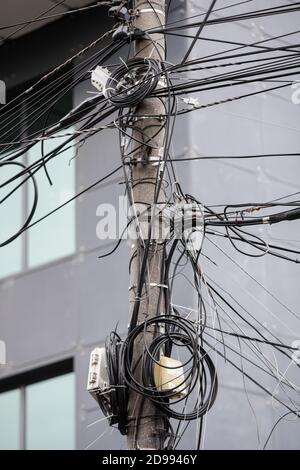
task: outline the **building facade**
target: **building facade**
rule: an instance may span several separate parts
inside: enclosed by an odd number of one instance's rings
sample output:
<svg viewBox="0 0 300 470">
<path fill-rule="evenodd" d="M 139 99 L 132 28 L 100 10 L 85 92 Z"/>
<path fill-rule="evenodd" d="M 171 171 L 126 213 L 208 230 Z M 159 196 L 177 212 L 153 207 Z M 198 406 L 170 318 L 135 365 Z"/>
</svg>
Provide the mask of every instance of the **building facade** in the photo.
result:
<svg viewBox="0 0 300 470">
<path fill-rule="evenodd" d="M 6 364 L 0 366 L 0 449 L 113 449 L 126 448 L 126 442 L 115 429 L 109 428 L 96 404 L 86 391 L 89 354 L 94 347 L 103 345 L 106 335 L 118 324 L 119 333 L 125 333 L 128 322 L 128 266 L 130 243 L 125 240 L 111 257 L 97 259 L 115 244 L 97 239 L 97 207 L 104 202 L 118 207 L 124 192 L 122 174 L 118 173 L 102 185 L 98 185 L 58 212 L 29 230 L 9 246 L 0 249 L 0 338 L 6 344 Z M 300 135 L 299 107 L 292 102 L 292 89 L 288 88 L 281 92 L 263 93 L 248 100 L 241 100 L 194 112 L 178 119 L 173 143 L 175 155 L 228 155 L 294 152 L 299 151 Z M 299 310 L 299 265 L 268 257 L 252 258 L 241 256 L 225 241 L 217 242 L 217 247 L 207 240 L 204 264 L 208 274 L 216 279 L 262 321 L 289 344 L 300 337 L 299 324 L 268 292 L 272 292 L 295 312 Z M 0 78 L 6 85 L 8 97 L 16 95 L 20 90 L 66 60 L 98 37 L 110 26 L 105 9 L 96 9 L 60 19 L 13 40 L 4 41 L 0 49 Z M 184 189 L 209 205 L 271 199 L 298 192 L 300 164 L 298 160 L 239 160 L 198 161 L 177 164 Z M 216 357 L 220 386 L 219 396 L 207 419 L 204 449 L 255 449 L 262 445 L 280 413 L 272 399 L 244 378 L 227 363 Z M 52 187 L 43 171 L 38 177 L 40 200 L 37 219 L 119 166 L 120 158 L 116 130 L 108 129 L 99 136 L 92 137 L 80 148 L 69 148 L 59 161 L 49 165 Z M 219 29 L 223 40 L 249 42 L 297 29 L 297 15 L 288 22 L 281 22 L 279 18 L 236 23 Z M 5 239 L 26 217 L 32 200 L 32 189 L 28 187 L 19 192 L 3 210 L 1 218 L 1 239 Z M 282 421 L 268 446 L 275 449 L 300 449 L 300 423 Z M 86 79 L 77 85 L 54 110 L 50 120 L 65 113 L 88 96 L 92 88 Z M 204 12 L 210 2 L 194 2 L 177 1 L 171 8 L 171 18 L 175 20 Z M 269 239 L 298 240 L 299 222 L 268 230 Z M 188 39 L 169 37 L 168 42 L 168 60 L 175 62 L 181 58 Z M 19 134 L 28 130 L 20 127 L 18 118 L 40 111 L 25 102 L 11 124 Z M 197 300 L 193 297 L 189 299 L 184 278 L 177 292 L 178 301 L 193 306 Z M 182 448 L 194 448 L 194 433 L 185 434 L 180 444 Z M 194 56 L 205 46 L 207 56 L 214 51 L 215 44 L 200 41 Z M 41 151 L 36 146 L 24 157 L 28 163 Z M 211 92 L 202 99 L 209 102 L 222 97 Z M 83 57 L 73 63 L 74 79 Z M 10 174 L 1 171 L 1 181 Z M 255 8 L 261 3 L 254 0 Z M 288 45 L 288 38 L 281 41 Z M 260 85 L 252 84 L 251 90 Z"/>
</svg>

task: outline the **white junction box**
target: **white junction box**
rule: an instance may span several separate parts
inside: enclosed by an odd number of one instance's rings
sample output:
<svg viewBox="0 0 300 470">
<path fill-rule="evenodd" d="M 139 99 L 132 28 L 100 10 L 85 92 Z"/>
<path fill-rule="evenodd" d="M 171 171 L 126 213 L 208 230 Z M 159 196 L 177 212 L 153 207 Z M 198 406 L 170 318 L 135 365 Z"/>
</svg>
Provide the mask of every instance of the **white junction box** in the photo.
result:
<svg viewBox="0 0 300 470">
<path fill-rule="evenodd" d="M 87 389 L 91 394 L 95 398 L 97 392 L 101 392 L 106 391 L 109 387 L 109 380 L 107 368 L 106 351 L 104 347 L 102 348 L 96 348 L 91 352 L 90 359 L 88 377 Z"/>
<path fill-rule="evenodd" d="M 157 389 L 163 392 L 168 392 L 168 396 L 172 399 L 176 399 L 185 397 L 187 393 L 186 388 L 184 372 L 183 367 L 181 362 L 172 358 L 164 356 L 161 356 L 158 362 L 154 364 L 154 376 L 155 384 Z"/>
<path fill-rule="evenodd" d="M 108 69 L 104 67 L 98 66 L 97 66 L 95 70 L 92 71 L 91 76 L 91 82 L 93 86 L 105 96 L 106 84 L 108 80 L 110 77 L 110 73 Z"/>
</svg>

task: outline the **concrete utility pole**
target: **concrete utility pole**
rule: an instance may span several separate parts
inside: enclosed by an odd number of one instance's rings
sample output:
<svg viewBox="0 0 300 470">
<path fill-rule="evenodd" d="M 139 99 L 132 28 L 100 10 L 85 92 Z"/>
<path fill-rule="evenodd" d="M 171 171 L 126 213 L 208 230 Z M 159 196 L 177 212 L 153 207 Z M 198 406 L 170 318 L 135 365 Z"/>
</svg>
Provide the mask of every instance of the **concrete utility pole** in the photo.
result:
<svg viewBox="0 0 300 470">
<path fill-rule="evenodd" d="M 144 116 L 135 123 L 136 128 L 143 130 L 143 134 L 135 130 L 134 135 L 137 139 L 150 142 L 156 149 L 140 148 L 140 144 L 132 143 L 137 149 L 132 158 L 146 160 L 146 163 L 133 163 L 132 168 L 132 191 L 134 203 L 137 207 L 141 204 L 148 207 L 152 207 L 155 199 L 155 184 L 159 167 L 152 160 L 162 154 L 159 150 L 164 146 L 164 121 L 159 117 L 165 114 L 165 109 L 162 101 L 157 98 L 147 98 L 138 106 L 137 115 Z M 128 408 L 128 449 L 160 449 L 165 438 L 165 422 L 162 415 L 151 401 L 130 390 Z M 157 315 L 157 312 L 162 313 L 164 296 L 160 294 L 160 290 L 164 251 L 164 244 L 162 239 L 153 239 L 150 246 L 145 283 L 139 309 L 138 324 Z M 144 31 L 150 28 L 160 27 L 165 24 L 165 0 L 135 0 L 134 4 L 135 8 L 139 13 L 135 20 L 135 26 Z M 135 41 L 135 57 L 150 58 L 165 61 L 165 38 L 163 34 L 151 34 L 152 41 L 144 37 Z M 134 241 L 132 245 L 132 254 L 130 284 L 130 313 L 136 299 L 136 288 L 138 283 L 143 247 L 138 251 L 138 242 Z M 156 332 L 152 331 L 137 338 L 134 347 L 132 368 L 135 378 L 141 382 L 141 359 L 144 353 L 145 341 L 149 344 Z M 166 199 L 164 184 L 162 184 L 158 199 L 162 204 Z"/>
</svg>

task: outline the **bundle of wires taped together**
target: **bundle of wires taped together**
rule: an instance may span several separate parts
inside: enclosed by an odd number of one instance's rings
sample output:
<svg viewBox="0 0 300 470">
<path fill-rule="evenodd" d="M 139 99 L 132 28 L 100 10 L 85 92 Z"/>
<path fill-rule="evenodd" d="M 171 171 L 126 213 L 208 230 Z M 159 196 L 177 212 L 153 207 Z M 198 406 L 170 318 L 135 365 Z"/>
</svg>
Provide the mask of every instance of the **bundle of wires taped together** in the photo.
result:
<svg viewBox="0 0 300 470">
<path fill-rule="evenodd" d="M 121 359 L 123 343 L 119 335 L 115 332 L 111 332 L 107 338 L 105 343 L 107 367 L 107 372 L 108 374 L 110 387 L 109 392 L 109 422 L 111 426 L 118 424 L 119 431 L 124 435 L 127 433 L 127 412 L 128 392 L 123 373 L 123 369 Z M 101 400 L 99 396 L 99 404 Z"/>
</svg>

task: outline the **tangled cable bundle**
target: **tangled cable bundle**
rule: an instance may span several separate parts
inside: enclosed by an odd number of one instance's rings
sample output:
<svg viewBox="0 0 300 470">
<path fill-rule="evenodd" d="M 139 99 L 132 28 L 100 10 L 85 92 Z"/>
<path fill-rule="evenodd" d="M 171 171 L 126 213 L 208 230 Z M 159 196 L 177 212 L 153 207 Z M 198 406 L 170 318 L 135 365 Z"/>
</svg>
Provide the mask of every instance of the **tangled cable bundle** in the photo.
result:
<svg viewBox="0 0 300 470">
<path fill-rule="evenodd" d="M 107 372 L 108 374 L 110 387 L 108 393 L 110 394 L 109 405 L 110 413 L 109 421 L 110 425 L 118 424 L 118 428 L 121 434 L 125 435 L 127 432 L 127 411 L 128 391 L 123 378 L 122 369 L 122 365 L 120 362 L 120 352 L 122 345 L 121 337 L 114 331 L 107 337 L 105 345 L 107 360 Z"/>
<path fill-rule="evenodd" d="M 117 68 L 111 75 L 106 84 L 106 95 L 109 102 L 118 108 L 131 107 L 135 106 L 152 93 L 157 87 L 161 72 L 161 68 L 160 64 L 157 60 L 149 58 L 135 58 L 130 60 L 125 64 Z"/>
<path fill-rule="evenodd" d="M 160 315 L 136 326 L 125 340 L 123 348 L 123 358 L 122 358 L 125 381 L 129 387 L 153 402 L 170 418 L 188 421 L 196 419 L 202 416 L 210 409 L 214 402 L 217 394 L 218 386 L 217 374 L 213 363 L 208 354 L 199 343 L 199 334 L 194 323 L 184 318 L 174 315 Z M 185 373 L 180 384 L 177 383 L 167 391 L 159 389 L 155 383 L 154 368 L 155 364 L 168 370 L 175 367 L 161 366 L 159 362 L 161 352 L 168 347 L 171 352 L 173 346 L 184 347 L 190 355 L 183 364 Z M 135 364 L 131 361 L 134 343 L 138 336 L 146 334 L 149 328 L 154 326 L 165 329 L 165 332 L 154 338 L 147 348 L 145 343 L 142 368 L 142 381 L 138 382 L 134 374 Z M 191 396 L 194 390 L 196 402 L 193 407 L 192 411 L 186 411 L 187 405 L 187 397 Z M 172 407 L 183 401 L 185 403 L 183 412 L 176 411 Z M 173 399 L 171 404 L 169 399 L 174 397 L 179 388 L 183 394 L 177 399 Z"/>
<path fill-rule="evenodd" d="M 107 0 L 83 9 L 107 5 L 117 24 L 2 106 L 0 110 L 0 172 L 3 178 L 0 182 L 2 219 L 0 248 L 11 243 L 24 233 L 78 198 L 101 185 L 122 170 L 129 206 L 159 206 L 159 216 L 172 213 L 166 242 L 153 243 L 156 221 L 152 215 L 148 238 L 137 237 L 129 264 L 130 275 L 138 270 L 137 279 L 130 284 L 132 311 L 127 337 L 123 339 L 113 330 L 102 347 L 98 349 L 89 379 L 89 390 L 110 423 L 124 435 L 134 429 L 135 445 L 139 448 L 139 430 L 157 414 L 164 427 L 162 448 L 169 439 L 166 449 L 176 449 L 188 427 L 193 428 L 197 450 L 204 445 L 206 428 L 204 417 L 215 402 L 218 386 L 217 374 L 210 355 L 225 361 L 225 366 L 242 375 L 244 390 L 251 383 L 286 411 L 273 426 L 265 446 L 280 420 L 289 414 L 299 417 L 299 385 L 294 383 L 294 368 L 300 368 L 298 342 L 289 344 L 251 309 L 257 294 L 244 287 L 243 281 L 253 285 L 295 321 L 300 322 L 300 315 L 243 267 L 243 263 L 226 250 L 226 241 L 241 255 L 253 258 L 264 256 L 300 265 L 300 251 L 297 239 L 275 237 L 276 223 L 290 224 L 300 219 L 300 204 L 298 192 L 272 195 L 272 200 L 258 200 L 254 190 L 251 201 L 238 200 L 211 205 L 188 189 L 186 193 L 181 186 L 181 174 L 192 161 L 203 160 L 216 162 L 220 160 L 285 159 L 285 168 L 300 155 L 298 148 L 288 148 L 279 153 L 249 153 L 247 148 L 240 154 L 228 153 L 224 144 L 225 154 L 193 154 L 185 146 L 184 126 L 176 129 L 178 116 L 226 105 L 234 101 L 247 100 L 275 91 L 279 93 L 294 90 L 292 101 L 298 101 L 298 77 L 300 70 L 297 31 L 287 30 L 247 43 L 223 39 L 224 28 L 237 22 L 300 13 L 300 3 L 276 5 L 260 9 L 244 8 L 251 0 L 222 5 L 212 0 L 205 12 L 201 9 L 194 15 L 170 21 L 169 14 L 173 2 L 166 2 L 165 22 L 161 17 L 157 27 L 143 30 L 136 27 L 136 12 L 132 0 Z M 46 165 L 63 157 L 65 151 L 72 150 L 79 157 L 79 150 L 91 137 L 118 130 L 121 159 L 105 174 L 39 218 L 34 218 L 38 204 L 38 175 L 43 171 L 52 185 Z M 32 184 L 33 196 L 24 225 L 16 227 L 8 239 L 2 240 L 7 214 L 6 204 L 15 193 Z M 76 86 L 85 82 L 91 71 L 99 73 L 98 91 L 62 116 L 57 110 Z M 189 41 L 188 50 L 174 64 L 162 51 L 156 35 Z M 127 226 L 112 250 L 98 257 L 105 258 L 116 252 L 125 238 L 124 234 L 134 220 L 139 229 L 141 210 L 129 216 Z M 143 38 L 151 47 L 151 58 L 133 58 L 135 41 Z M 188 180 L 199 192 L 197 169 L 195 175 L 188 174 Z M 143 190 L 142 184 L 154 190 L 151 205 Z M 214 25 L 215 36 L 202 35 L 203 27 Z M 259 308 L 276 318 L 273 309 L 266 308 L 258 295 Z M 32 161 L 27 156 L 33 147 L 41 149 Z M 151 400 L 151 413 L 144 413 L 144 402 Z M 121 52 L 119 65 L 111 65 L 111 60 Z M 157 292 L 156 308 L 152 310 L 152 292 Z M 274 237 L 263 231 L 274 224 Z M 228 263 L 239 275 L 229 276 Z M 151 111 L 140 105 L 146 97 Z M 136 397 L 142 406 L 130 406 Z M 187 304 L 187 293 L 192 290 L 193 296 Z M 200 39 L 209 47 L 197 47 Z M 27 23 L 45 20 L 44 15 Z M 271 180 L 279 182 L 277 175 L 269 175 Z M 250 294 L 251 304 L 241 295 Z M 153 404 L 160 412 L 152 414 Z M 6 170 L 14 170 L 13 174 L 7 177 Z M 151 167 L 150 177 L 143 171 Z M 281 371 L 277 365 L 287 361 Z M 84 9 L 59 14 L 74 14 Z M 11 24 L 0 28 L 11 29 Z"/>
<path fill-rule="evenodd" d="M 105 343 L 109 388 L 99 396 L 99 404 L 109 420 L 110 425 L 118 425 L 118 429 L 123 435 L 127 434 L 128 420 L 127 410 L 128 400 L 128 390 L 131 389 L 146 398 L 150 399 L 169 418 L 181 421 L 190 421 L 201 418 L 213 405 L 217 396 L 218 386 L 217 374 L 213 362 L 210 357 L 201 345 L 199 339 L 200 332 L 193 322 L 177 315 L 159 315 L 135 327 L 123 342 L 120 337 L 115 331 L 111 332 Z M 169 385 L 168 390 L 160 388 L 156 382 L 154 369 L 156 364 L 162 369 L 175 369 L 175 377 L 179 368 L 175 366 L 162 365 L 159 361 L 163 352 L 169 358 L 173 347 L 184 348 L 187 352 L 187 359 L 181 364 L 185 374 L 178 372 L 179 378 L 173 386 Z M 146 335 L 152 327 L 164 329 L 164 333 L 152 339 L 149 345 L 144 347 L 144 353 L 142 357 L 142 375 L 140 383 L 134 375 L 136 365 L 132 359 L 134 345 L 139 335 Z M 194 400 L 191 411 L 188 410 L 189 399 Z M 178 406 L 182 402 L 183 412 L 178 411 Z M 102 395 L 107 395 L 108 400 Z"/>
</svg>

